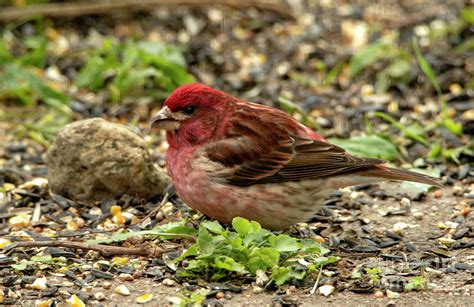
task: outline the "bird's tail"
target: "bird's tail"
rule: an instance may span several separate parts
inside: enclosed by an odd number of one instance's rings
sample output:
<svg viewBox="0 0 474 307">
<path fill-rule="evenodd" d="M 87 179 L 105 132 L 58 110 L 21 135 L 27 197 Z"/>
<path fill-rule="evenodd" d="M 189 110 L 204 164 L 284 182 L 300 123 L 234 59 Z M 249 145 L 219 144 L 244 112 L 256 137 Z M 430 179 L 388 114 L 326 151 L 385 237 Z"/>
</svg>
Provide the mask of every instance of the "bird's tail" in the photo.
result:
<svg viewBox="0 0 474 307">
<path fill-rule="evenodd" d="M 438 187 L 443 189 L 444 186 L 438 178 L 432 177 L 427 175 L 406 170 L 399 169 L 387 167 L 382 165 L 377 165 L 375 167 L 358 172 L 358 175 L 366 177 L 372 177 L 385 179 L 389 180 L 406 181 L 416 182 L 430 185 Z"/>
</svg>

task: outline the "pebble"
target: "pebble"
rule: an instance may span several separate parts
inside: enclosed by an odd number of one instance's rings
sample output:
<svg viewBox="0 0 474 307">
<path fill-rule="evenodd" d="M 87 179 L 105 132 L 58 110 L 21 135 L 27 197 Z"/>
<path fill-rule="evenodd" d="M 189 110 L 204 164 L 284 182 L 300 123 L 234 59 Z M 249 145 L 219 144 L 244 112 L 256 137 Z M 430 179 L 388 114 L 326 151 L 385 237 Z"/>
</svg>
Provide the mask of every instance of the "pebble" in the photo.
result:
<svg viewBox="0 0 474 307">
<path fill-rule="evenodd" d="M 400 203 L 404 208 L 409 207 L 411 206 L 411 202 L 410 199 L 409 199 L 405 197 L 403 197 L 400 201 Z"/>
<path fill-rule="evenodd" d="M 221 291 L 219 292 L 217 292 L 215 296 L 216 298 L 217 299 L 221 299 L 225 297 L 225 293 Z"/>
<path fill-rule="evenodd" d="M 452 189 L 454 195 L 461 195 L 463 192 L 463 188 L 459 186 L 455 185 L 457 186 L 453 186 Z"/>
<path fill-rule="evenodd" d="M 112 283 L 107 281 L 104 281 L 102 284 L 102 288 L 106 289 L 110 289 L 112 287 Z"/>
<path fill-rule="evenodd" d="M 177 283 L 173 280 L 168 278 L 164 278 L 166 279 L 163 279 L 162 284 L 166 286 L 170 286 L 170 287 L 175 285 Z"/>
<path fill-rule="evenodd" d="M 269 279 L 269 278 L 263 270 L 259 269 L 256 272 L 256 284 L 263 287 L 264 286 L 268 283 Z"/>
<path fill-rule="evenodd" d="M 462 228 L 460 229 L 453 234 L 452 238 L 456 240 L 461 238 L 465 236 L 465 235 L 469 233 L 470 229 L 468 228 Z"/>
<path fill-rule="evenodd" d="M 94 298 L 99 301 L 104 300 L 105 298 L 105 294 L 102 292 L 98 292 L 94 294 Z"/>
<path fill-rule="evenodd" d="M 382 298 L 384 297 L 384 293 L 383 292 L 379 290 L 380 291 L 376 291 L 374 294 L 375 297 L 378 298 Z"/>
<path fill-rule="evenodd" d="M 320 287 L 319 286 L 318 291 L 319 293 L 327 297 L 333 293 L 335 289 L 335 287 L 331 285 L 324 285 Z"/>
<path fill-rule="evenodd" d="M 254 286 L 252 290 L 253 293 L 258 294 L 263 292 L 264 290 L 263 288 L 258 286 Z"/>
<path fill-rule="evenodd" d="M 118 279 L 122 281 L 133 281 L 134 279 L 134 278 L 131 274 L 121 273 L 120 275 L 119 273 Z"/>
<path fill-rule="evenodd" d="M 119 285 L 121 286 L 116 287 L 114 291 L 115 293 L 126 296 L 130 295 L 130 290 L 124 285 Z"/>
<path fill-rule="evenodd" d="M 387 297 L 387 298 L 392 299 L 399 298 L 400 296 L 400 294 L 398 293 L 387 289 L 386 291 Z"/>
<path fill-rule="evenodd" d="M 395 301 L 393 300 L 392 300 L 388 302 L 386 306 L 387 307 L 395 307 L 396 305 Z"/>
<path fill-rule="evenodd" d="M 45 290 L 47 287 L 46 282 L 47 284 L 47 281 L 45 277 L 40 277 L 42 278 L 38 278 L 32 283 L 30 288 L 32 289 L 39 290 Z"/>
<path fill-rule="evenodd" d="M 73 294 L 70 298 L 66 300 L 66 301 L 70 307 L 83 307 L 87 306 L 85 304 L 77 295 Z"/>
<path fill-rule="evenodd" d="M 420 212 L 416 212 L 413 214 L 415 219 L 420 220 L 422 220 L 424 216 L 424 214 Z"/>
<path fill-rule="evenodd" d="M 455 263 L 454 266 L 456 269 L 461 270 L 471 270 L 472 268 L 472 266 L 468 264 L 464 263 Z"/>
</svg>

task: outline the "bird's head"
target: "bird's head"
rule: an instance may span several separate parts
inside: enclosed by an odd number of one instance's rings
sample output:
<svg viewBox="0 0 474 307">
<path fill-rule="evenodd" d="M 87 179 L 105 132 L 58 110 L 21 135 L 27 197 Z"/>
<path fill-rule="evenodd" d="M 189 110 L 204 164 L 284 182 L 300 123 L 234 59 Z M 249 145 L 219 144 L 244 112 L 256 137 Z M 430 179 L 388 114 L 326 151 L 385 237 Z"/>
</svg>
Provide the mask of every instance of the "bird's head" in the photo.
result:
<svg viewBox="0 0 474 307">
<path fill-rule="evenodd" d="M 179 141 L 194 145 L 208 141 L 212 136 L 219 123 L 220 116 L 225 108 L 234 98 L 225 93 L 199 83 L 193 83 L 184 85 L 176 89 L 165 101 L 163 108 L 151 118 L 151 127 L 166 130 L 169 141 Z"/>
</svg>

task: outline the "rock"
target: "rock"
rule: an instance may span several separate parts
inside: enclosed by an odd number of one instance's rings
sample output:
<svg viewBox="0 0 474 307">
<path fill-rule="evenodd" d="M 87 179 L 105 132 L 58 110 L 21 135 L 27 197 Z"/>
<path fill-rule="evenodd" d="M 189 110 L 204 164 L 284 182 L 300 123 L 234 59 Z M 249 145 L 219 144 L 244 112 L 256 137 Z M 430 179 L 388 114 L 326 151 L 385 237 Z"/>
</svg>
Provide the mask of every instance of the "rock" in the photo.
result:
<svg viewBox="0 0 474 307">
<path fill-rule="evenodd" d="M 335 289 L 335 287 L 331 285 L 324 285 L 320 287 L 319 286 L 318 291 L 319 293 L 327 297 L 333 293 Z"/>
<path fill-rule="evenodd" d="M 119 286 L 115 288 L 114 292 L 121 295 L 126 296 L 130 295 L 130 290 L 124 285 L 119 285 Z"/>
<path fill-rule="evenodd" d="M 50 187 L 53 192 L 71 199 L 89 202 L 118 198 L 124 194 L 132 195 L 148 199 L 160 194 L 170 181 L 168 176 L 163 172 L 158 170 L 153 164 L 144 142 L 140 137 L 124 126 L 106 121 L 99 118 L 94 118 L 71 123 L 62 129 L 47 155 L 48 177 Z"/>
<path fill-rule="evenodd" d="M 424 216 L 425 215 L 421 212 L 416 212 L 412 215 L 414 215 L 415 219 L 420 220 L 422 220 Z"/>
<path fill-rule="evenodd" d="M 400 296 L 400 294 L 398 293 L 387 289 L 386 292 L 387 298 L 392 299 L 399 298 Z"/>
<path fill-rule="evenodd" d="M 94 294 L 94 298 L 99 301 L 101 301 L 105 299 L 106 297 L 104 293 L 102 292 L 97 292 Z"/>
<path fill-rule="evenodd" d="M 163 279 L 162 284 L 166 286 L 169 286 L 170 287 L 175 285 L 177 283 L 173 280 L 168 278 L 164 278 L 166 279 Z"/>
</svg>

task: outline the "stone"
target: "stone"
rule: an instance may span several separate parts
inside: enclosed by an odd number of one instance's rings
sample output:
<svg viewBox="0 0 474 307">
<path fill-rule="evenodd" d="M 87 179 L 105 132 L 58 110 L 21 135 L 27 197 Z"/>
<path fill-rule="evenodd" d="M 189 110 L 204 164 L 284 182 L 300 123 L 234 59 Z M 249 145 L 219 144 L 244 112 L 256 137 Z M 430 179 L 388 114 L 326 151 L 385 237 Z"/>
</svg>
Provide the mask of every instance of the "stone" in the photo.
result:
<svg viewBox="0 0 474 307">
<path fill-rule="evenodd" d="M 119 285 L 119 286 L 115 288 L 114 292 L 121 295 L 126 296 L 130 295 L 131 293 L 129 289 L 124 285 Z"/>
<path fill-rule="evenodd" d="M 319 293 L 327 297 L 333 293 L 335 289 L 335 287 L 331 285 L 324 285 L 320 287 L 319 286 L 318 291 Z"/>
<path fill-rule="evenodd" d="M 106 199 L 115 199 L 125 194 L 149 199 L 161 193 L 171 180 L 163 171 L 158 170 L 153 164 L 145 143 L 141 138 L 125 126 L 109 122 L 99 118 L 93 118 L 72 123 L 64 127 L 58 135 L 47 155 L 48 175 L 49 185 L 52 192 L 74 200 L 89 202 L 100 201 Z"/>
</svg>

